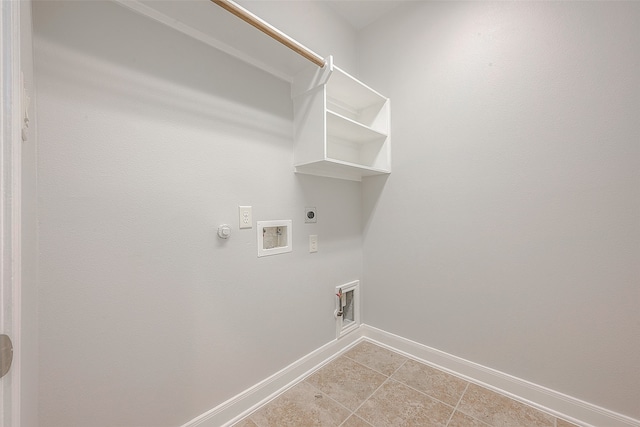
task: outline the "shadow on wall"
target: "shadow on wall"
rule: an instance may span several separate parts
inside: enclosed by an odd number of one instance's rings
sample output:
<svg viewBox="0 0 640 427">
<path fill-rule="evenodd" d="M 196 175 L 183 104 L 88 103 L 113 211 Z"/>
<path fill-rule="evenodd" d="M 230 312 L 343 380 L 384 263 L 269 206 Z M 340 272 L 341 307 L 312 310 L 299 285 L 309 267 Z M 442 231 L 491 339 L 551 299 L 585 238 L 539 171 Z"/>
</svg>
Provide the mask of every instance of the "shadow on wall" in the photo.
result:
<svg viewBox="0 0 640 427">
<path fill-rule="evenodd" d="M 296 183 L 305 201 L 305 206 L 315 207 L 317 211 L 317 223 L 303 223 L 304 231 L 319 233 L 322 247 L 340 241 L 346 244 L 354 239 L 361 239 L 361 204 L 357 202 L 347 204 L 335 202 L 339 200 L 353 200 L 361 197 L 361 182 L 295 173 Z M 301 209 L 299 218 L 303 218 L 304 213 Z"/>
<path fill-rule="evenodd" d="M 55 75 L 62 81 L 73 83 L 82 82 L 83 86 L 102 92 L 108 92 L 114 99 L 135 98 L 136 102 L 145 101 L 138 113 L 144 115 L 146 106 L 170 108 L 178 116 L 199 120 L 208 127 L 213 119 L 217 125 L 271 132 L 277 136 L 291 138 L 291 134 L 282 134 L 283 125 L 292 121 L 292 107 L 289 84 L 241 62 L 228 55 L 187 37 L 177 37 L 160 24 L 132 13 L 118 5 L 105 2 L 44 2 L 34 9 L 35 44 L 38 52 L 39 70 Z M 109 25 L 118 21 L 118 28 Z"/>
<path fill-rule="evenodd" d="M 369 229 L 370 224 L 379 202 L 381 196 L 385 186 L 389 178 L 389 175 L 377 175 L 363 178 L 362 189 L 362 219 L 363 223 L 362 227 L 363 235 L 366 235 Z"/>
</svg>

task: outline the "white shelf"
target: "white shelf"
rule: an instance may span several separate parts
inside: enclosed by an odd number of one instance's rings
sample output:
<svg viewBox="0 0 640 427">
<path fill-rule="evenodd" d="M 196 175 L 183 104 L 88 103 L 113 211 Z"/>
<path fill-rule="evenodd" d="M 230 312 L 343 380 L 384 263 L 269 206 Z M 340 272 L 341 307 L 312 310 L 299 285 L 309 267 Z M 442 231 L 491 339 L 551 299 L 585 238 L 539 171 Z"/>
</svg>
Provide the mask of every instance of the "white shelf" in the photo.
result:
<svg viewBox="0 0 640 427">
<path fill-rule="evenodd" d="M 292 88 L 292 93 L 294 104 L 295 138 L 294 163 L 296 172 L 354 180 L 360 180 L 365 176 L 390 173 L 390 100 L 333 65 L 331 58 L 324 69 L 303 73 L 295 79 Z"/>
<path fill-rule="evenodd" d="M 327 158 L 327 159 L 311 163 L 296 165 L 294 171 L 297 173 L 341 179 L 356 181 L 361 181 L 362 177 L 389 174 L 389 170 L 382 170 L 369 167 L 365 168 L 360 165 L 335 159 Z"/>
<path fill-rule="evenodd" d="M 350 106 L 356 110 L 361 110 L 377 104 L 382 104 L 388 99 L 363 83 L 348 74 L 335 65 L 333 72 L 327 85 L 327 96 L 329 99 L 338 100 Z"/>
<path fill-rule="evenodd" d="M 327 110 L 327 118 L 326 116 L 328 133 L 340 139 L 352 141 L 358 143 L 362 143 L 373 142 L 386 139 L 387 135 L 362 124 L 358 122 L 331 111 Z"/>
<path fill-rule="evenodd" d="M 294 165 L 297 172 L 359 180 L 364 176 L 390 173 L 389 100 L 382 95 L 334 65 L 331 57 L 327 58 L 327 64 L 321 70 L 296 53 L 258 31 L 248 30 L 246 23 L 221 8 L 206 2 L 162 2 L 147 0 L 114 0 L 120 5 L 148 17 L 248 63 L 260 68 L 286 81 L 291 82 L 292 96 L 294 104 L 295 138 Z"/>
</svg>

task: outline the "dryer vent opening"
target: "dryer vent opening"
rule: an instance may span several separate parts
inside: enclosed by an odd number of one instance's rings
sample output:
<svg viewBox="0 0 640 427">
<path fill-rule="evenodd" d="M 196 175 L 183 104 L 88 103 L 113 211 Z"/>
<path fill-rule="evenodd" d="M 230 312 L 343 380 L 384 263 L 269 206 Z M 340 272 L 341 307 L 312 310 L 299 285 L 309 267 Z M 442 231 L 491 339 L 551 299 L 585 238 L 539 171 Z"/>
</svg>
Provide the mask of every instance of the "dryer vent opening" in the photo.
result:
<svg viewBox="0 0 640 427">
<path fill-rule="evenodd" d="M 336 322 L 336 336 L 338 338 L 358 328 L 360 324 L 360 309 L 359 286 L 359 281 L 355 281 L 336 287 L 336 308 L 335 312 Z"/>
</svg>

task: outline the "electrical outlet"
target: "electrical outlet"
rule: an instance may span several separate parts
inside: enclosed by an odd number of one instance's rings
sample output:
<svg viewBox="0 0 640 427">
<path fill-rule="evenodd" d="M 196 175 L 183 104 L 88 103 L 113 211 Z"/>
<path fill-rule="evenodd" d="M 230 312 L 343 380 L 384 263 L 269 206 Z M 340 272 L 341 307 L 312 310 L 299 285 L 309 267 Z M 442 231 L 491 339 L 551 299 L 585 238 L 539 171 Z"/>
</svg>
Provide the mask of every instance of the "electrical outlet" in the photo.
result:
<svg viewBox="0 0 640 427">
<path fill-rule="evenodd" d="M 309 251 L 310 253 L 314 253 L 318 251 L 318 236 L 316 235 L 309 235 Z"/>
<path fill-rule="evenodd" d="M 239 206 L 239 229 L 247 229 L 252 228 L 252 206 Z"/>
</svg>

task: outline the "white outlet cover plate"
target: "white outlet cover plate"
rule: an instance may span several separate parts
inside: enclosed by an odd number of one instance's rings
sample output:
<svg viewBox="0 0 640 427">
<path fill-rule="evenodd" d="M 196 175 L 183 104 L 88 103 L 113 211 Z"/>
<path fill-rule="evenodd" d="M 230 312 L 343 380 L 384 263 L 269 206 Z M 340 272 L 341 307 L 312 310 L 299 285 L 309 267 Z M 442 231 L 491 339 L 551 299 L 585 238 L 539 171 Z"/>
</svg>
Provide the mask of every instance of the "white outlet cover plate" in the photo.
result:
<svg viewBox="0 0 640 427">
<path fill-rule="evenodd" d="M 248 229 L 252 228 L 252 206 L 239 206 L 239 229 Z"/>
</svg>

